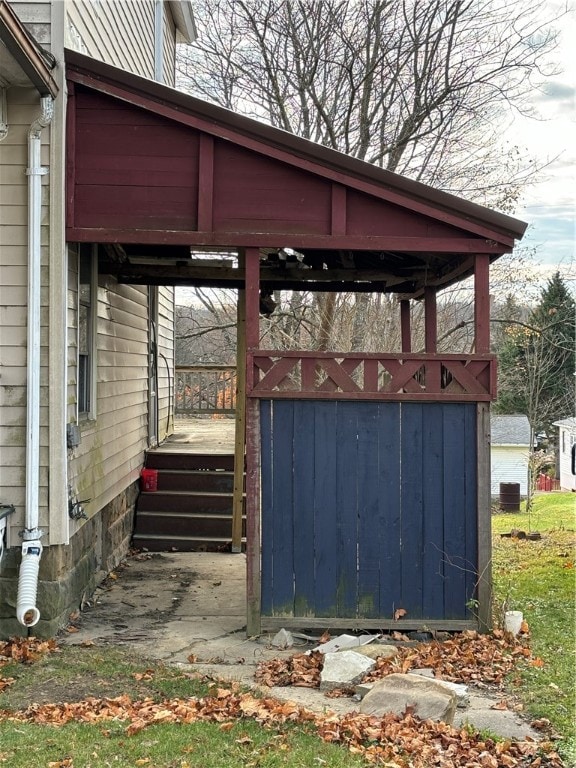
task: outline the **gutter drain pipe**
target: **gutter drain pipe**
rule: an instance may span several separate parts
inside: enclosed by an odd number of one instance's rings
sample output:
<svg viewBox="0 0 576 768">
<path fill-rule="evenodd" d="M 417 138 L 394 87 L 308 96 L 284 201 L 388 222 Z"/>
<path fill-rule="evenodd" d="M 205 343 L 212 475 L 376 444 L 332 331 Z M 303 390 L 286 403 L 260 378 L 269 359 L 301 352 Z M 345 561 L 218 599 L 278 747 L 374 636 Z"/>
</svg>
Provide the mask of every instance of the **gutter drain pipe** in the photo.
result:
<svg viewBox="0 0 576 768">
<path fill-rule="evenodd" d="M 16 610 L 16 618 L 25 627 L 34 627 L 40 619 L 40 612 L 36 606 L 38 579 L 42 546 L 40 539 L 38 498 L 40 459 L 40 327 L 41 255 L 42 176 L 48 173 L 48 168 L 41 167 L 41 134 L 43 129 L 50 125 L 53 117 L 53 101 L 51 97 L 41 97 L 41 114 L 31 125 L 28 135 L 28 158 L 29 166 L 26 171 L 28 178 L 28 317 L 27 340 L 27 424 L 26 447 L 26 495 L 25 528 L 21 535 L 23 539 Z"/>
</svg>

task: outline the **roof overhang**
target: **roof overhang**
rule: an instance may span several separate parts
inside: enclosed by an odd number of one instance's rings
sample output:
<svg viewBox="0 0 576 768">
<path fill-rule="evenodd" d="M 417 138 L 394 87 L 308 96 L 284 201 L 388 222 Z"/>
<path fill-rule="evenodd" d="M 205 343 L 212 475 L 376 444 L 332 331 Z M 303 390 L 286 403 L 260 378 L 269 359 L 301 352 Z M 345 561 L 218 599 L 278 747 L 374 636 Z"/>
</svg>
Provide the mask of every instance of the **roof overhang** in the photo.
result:
<svg viewBox="0 0 576 768">
<path fill-rule="evenodd" d="M 193 10 L 193 4 L 188 0 L 169 0 L 169 4 L 178 34 L 178 42 L 185 43 L 192 43 L 197 37 L 197 32 L 194 19 Z"/>
<path fill-rule="evenodd" d="M 0 87 L 5 88 L 11 86 L 28 86 L 33 85 L 42 96 L 50 96 L 55 98 L 59 90 L 57 85 L 52 76 L 51 71 L 55 65 L 55 61 L 51 55 L 40 47 L 28 32 L 9 4 L 4 0 L 0 0 Z"/>
<path fill-rule="evenodd" d="M 244 276 L 224 266 L 201 272 L 181 254 L 196 250 L 236 250 L 247 247 L 260 248 L 266 254 L 264 268 L 276 288 L 319 290 L 386 290 L 417 297 L 427 285 L 442 288 L 473 274 L 476 254 L 488 254 L 491 260 L 510 251 L 526 229 L 525 223 L 222 108 L 163 85 L 123 71 L 74 52 L 66 51 L 67 74 L 71 97 L 69 106 L 67 239 L 114 244 L 115 256 L 105 266 L 127 281 L 196 284 L 238 287 Z M 291 267 L 273 256 L 290 248 L 304 259 Z"/>
</svg>

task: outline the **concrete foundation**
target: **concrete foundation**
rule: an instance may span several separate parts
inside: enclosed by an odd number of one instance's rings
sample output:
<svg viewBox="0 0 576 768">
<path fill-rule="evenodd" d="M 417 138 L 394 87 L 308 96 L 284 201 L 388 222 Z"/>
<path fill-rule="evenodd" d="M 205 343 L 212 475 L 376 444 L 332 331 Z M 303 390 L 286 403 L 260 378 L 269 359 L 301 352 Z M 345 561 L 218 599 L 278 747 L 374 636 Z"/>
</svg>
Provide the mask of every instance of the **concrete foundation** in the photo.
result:
<svg viewBox="0 0 576 768">
<path fill-rule="evenodd" d="M 79 609 L 84 601 L 88 599 L 102 580 L 120 561 L 127 553 L 132 535 L 135 505 L 138 492 L 138 483 L 134 483 L 101 510 L 84 523 L 71 539 L 68 545 L 46 546 L 40 564 L 37 605 L 42 615 L 39 623 L 28 631 L 15 619 L 19 568 L 21 552 L 20 547 L 13 547 L 6 551 L 0 565 L 0 639 L 29 634 L 39 637 L 52 637 L 68 623 L 70 614 Z"/>
</svg>

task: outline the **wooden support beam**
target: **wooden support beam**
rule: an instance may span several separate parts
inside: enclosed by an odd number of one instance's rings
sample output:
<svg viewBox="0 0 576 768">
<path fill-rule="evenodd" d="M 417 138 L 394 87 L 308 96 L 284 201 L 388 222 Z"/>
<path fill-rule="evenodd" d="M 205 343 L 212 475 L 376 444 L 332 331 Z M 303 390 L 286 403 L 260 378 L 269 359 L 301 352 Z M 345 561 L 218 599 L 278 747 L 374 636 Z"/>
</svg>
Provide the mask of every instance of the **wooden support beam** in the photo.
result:
<svg viewBox="0 0 576 768">
<path fill-rule="evenodd" d="M 479 627 L 474 620 L 405 620 L 395 621 L 391 619 L 376 618 L 372 619 L 343 618 L 289 617 L 262 617 L 261 624 L 262 629 L 266 631 L 277 631 L 282 628 L 294 630 L 302 629 L 316 630 L 335 629 L 370 630 L 388 630 L 401 632 L 426 629 L 431 630 L 456 631 L 475 630 Z"/>
<path fill-rule="evenodd" d="M 424 292 L 425 314 L 425 353 L 437 353 L 437 313 L 436 290 L 434 287 L 426 287 Z"/>
<path fill-rule="evenodd" d="M 477 512 L 478 538 L 478 575 L 477 584 L 478 618 L 480 631 L 487 632 L 492 628 L 492 574 L 491 495 L 490 436 L 490 410 L 489 403 L 478 403 L 477 408 Z"/>
<path fill-rule="evenodd" d="M 261 623 L 260 522 L 260 403 L 256 397 L 247 402 L 246 411 L 246 527 L 247 593 L 247 636 L 252 637 L 260 634 Z M 257 248 L 247 248 L 245 254 L 246 292 L 246 352 L 251 352 L 259 347 L 259 338 L 260 253 Z M 247 364 L 246 375 L 246 386 L 248 394 L 252 389 L 254 372 L 253 366 Z"/>
<path fill-rule="evenodd" d="M 401 351 L 404 353 L 411 353 L 411 314 L 410 301 L 407 299 L 402 299 L 400 302 L 401 337 L 401 345 L 402 343 Z"/>
<path fill-rule="evenodd" d="M 475 351 L 480 354 L 490 352 L 490 303 L 489 280 L 489 265 L 490 263 L 489 254 L 476 254 L 474 266 L 474 290 L 475 302 L 474 306 L 475 332 Z"/>
<path fill-rule="evenodd" d="M 513 251 L 513 245 L 506 246 L 500 242 L 472 237 L 440 237 L 393 235 L 344 235 L 240 231 L 236 232 L 206 232 L 194 230 L 138 229 L 75 227 L 68 227 L 66 231 L 67 240 L 77 242 L 100 242 L 179 244 L 214 248 L 218 250 L 233 250 L 240 247 L 351 250 L 382 251 L 396 251 L 402 253 L 427 253 L 466 254 L 485 253 L 499 255 Z"/>
<path fill-rule="evenodd" d="M 246 295 L 245 290 L 238 290 L 237 308 L 237 339 L 236 394 L 235 429 L 235 448 L 232 527 L 232 553 L 240 553 L 242 549 L 242 524 L 244 509 L 245 440 L 246 428 Z M 242 264 L 244 258 L 244 254 L 240 253 L 238 258 Z"/>
<path fill-rule="evenodd" d="M 331 202 L 332 206 L 331 211 L 331 235 L 346 235 L 347 214 L 346 210 L 347 200 L 347 191 L 345 186 L 333 183 L 331 190 Z"/>
<path fill-rule="evenodd" d="M 198 201 L 197 218 L 198 230 L 202 232 L 210 232 L 213 228 L 213 197 L 214 175 L 214 137 L 203 133 L 200 136 L 198 175 L 198 189 L 202 191 L 198 196 Z"/>
</svg>

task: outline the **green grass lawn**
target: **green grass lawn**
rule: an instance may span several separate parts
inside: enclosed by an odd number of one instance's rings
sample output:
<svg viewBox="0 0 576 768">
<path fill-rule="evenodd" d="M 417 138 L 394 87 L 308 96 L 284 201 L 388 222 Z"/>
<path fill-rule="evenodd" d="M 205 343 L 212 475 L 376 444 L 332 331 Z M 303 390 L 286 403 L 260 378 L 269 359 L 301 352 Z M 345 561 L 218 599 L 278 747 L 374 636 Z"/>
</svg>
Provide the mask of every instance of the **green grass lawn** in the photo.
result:
<svg viewBox="0 0 576 768">
<path fill-rule="evenodd" d="M 309 723 L 262 724 L 250 716 L 236 716 L 217 722 L 200 721 L 189 723 L 159 722 L 134 733 L 128 733 L 126 718 L 87 723 L 76 720 L 61 727 L 11 720 L 9 715 L 33 703 L 40 705 L 58 702 L 81 702 L 92 696 L 100 700 L 127 694 L 133 701 L 218 697 L 218 688 L 196 674 L 135 657 L 129 646 L 75 647 L 67 646 L 28 665 L 14 662 L 0 667 L 0 678 L 13 678 L 15 683 L 3 687 L 0 679 L 0 764 L 16 768 L 100 768 L 138 766 L 160 768 L 227 768 L 240 765 L 248 768 L 365 766 L 367 762 L 341 745 L 325 743 Z M 532 658 L 517 668 L 507 682 L 511 694 L 522 701 L 533 718 L 547 718 L 560 736 L 559 749 L 568 768 L 576 767 L 575 700 L 575 495 L 553 493 L 537 496 L 531 515 L 511 513 L 493 515 L 493 566 L 496 621 L 500 621 L 505 609 L 521 610 L 530 627 Z M 534 541 L 500 536 L 514 529 L 541 532 L 541 540 Z M 418 756 L 418 749 L 406 753 L 407 764 Z"/>
<path fill-rule="evenodd" d="M 537 718 L 547 718 L 561 735 L 561 750 L 567 765 L 576 766 L 575 690 L 576 670 L 576 618 L 575 603 L 576 589 L 575 548 L 576 494 L 555 492 L 539 495 L 535 498 L 531 515 L 526 514 L 523 505 L 520 513 L 503 513 L 492 515 L 493 544 L 494 612 L 496 622 L 500 624 L 505 610 L 521 610 L 530 628 L 532 654 L 538 661 L 522 668 L 509 679 L 510 688 L 523 702 L 530 713 Z M 542 539 L 535 541 L 500 536 L 513 530 L 540 532 Z"/>
</svg>

